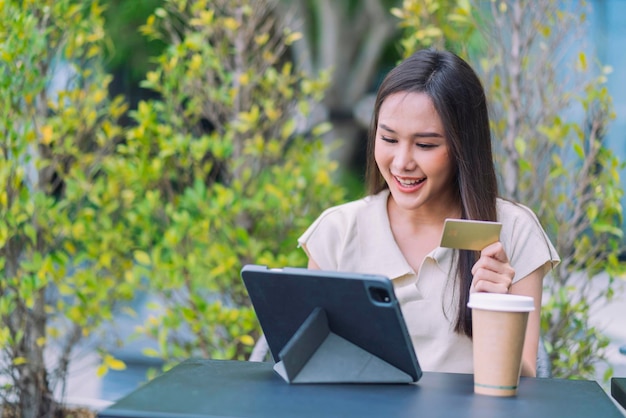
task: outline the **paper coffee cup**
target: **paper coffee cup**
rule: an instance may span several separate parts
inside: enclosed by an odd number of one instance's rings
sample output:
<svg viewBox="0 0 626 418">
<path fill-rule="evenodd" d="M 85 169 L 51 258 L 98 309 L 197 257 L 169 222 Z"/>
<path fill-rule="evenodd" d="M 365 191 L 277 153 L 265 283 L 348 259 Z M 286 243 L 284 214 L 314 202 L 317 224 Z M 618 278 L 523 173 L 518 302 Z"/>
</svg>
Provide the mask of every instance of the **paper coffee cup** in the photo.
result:
<svg viewBox="0 0 626 418">
<path fill-rule="evenodd" d="M 516 396 L 520 376 L 522 354 L 529 311 L 534 311 L 534 301 L 532 297 L 506 294 L 480 293 L 471 293 L 468 305 L 472 310 L 473 353 L 474 365 L 474 393 L 496 396 Z"/>
</svg>

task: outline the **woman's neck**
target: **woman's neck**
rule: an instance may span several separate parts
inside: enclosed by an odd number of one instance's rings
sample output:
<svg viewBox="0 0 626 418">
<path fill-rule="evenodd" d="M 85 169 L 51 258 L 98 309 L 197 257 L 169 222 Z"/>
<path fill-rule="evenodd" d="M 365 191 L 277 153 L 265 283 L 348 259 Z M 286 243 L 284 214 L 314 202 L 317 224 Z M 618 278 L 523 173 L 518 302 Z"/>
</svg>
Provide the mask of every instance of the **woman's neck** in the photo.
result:
<svg viewBox="0 0 626 418">
<path fill-rule="evenodd" d="M 413 210 L 401 209 L 390 196 L 387 203 L 387 210 L 392 234 L 397 245 L 404 257 L 415 273 L 418 273 L 424 258 L 433 250 L 439 246 L 443 229 L 445 218 L 459 218 L 462 212 L 460 205 L 450 204 L 437 207 L 423 207 Z"/>
<path fill-rule="evenodd" d="M 420 229 L 424 226 L 435 226 L 439 225 L 443 226 L 445 219 L 450 218 L 460 218 L 462 215 L 462 209 L 461 204 L 454 199 L 448 199 L 447 201 L 439 203 L 435 205 L 424 205 L 418 208 L 410 210 L 404 209 L 398 206 L 390 195 L 388 199 L 387 209 L 389 218 L 399 225 L 403 225 L 407 228 L 415 228 Z"/>
</svg>

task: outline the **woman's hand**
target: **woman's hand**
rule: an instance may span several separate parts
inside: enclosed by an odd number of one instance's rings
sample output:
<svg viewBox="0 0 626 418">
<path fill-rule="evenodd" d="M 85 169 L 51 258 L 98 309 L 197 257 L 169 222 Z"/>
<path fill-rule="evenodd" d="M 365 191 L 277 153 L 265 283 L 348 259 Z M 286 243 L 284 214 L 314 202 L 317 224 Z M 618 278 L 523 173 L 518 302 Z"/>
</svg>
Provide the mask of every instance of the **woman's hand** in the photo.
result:
<svg viewBox="0 0 626 418">
<path fill-rule="evenodd" d="M 474 265 L 472 269 L 473 278 L 470 290 L 470 292 L 505 293 L 509 292 L 515 272 L 510 264 L 501 242 L 496 242 L 484 248 L 479 259 Z"/>
</svg>

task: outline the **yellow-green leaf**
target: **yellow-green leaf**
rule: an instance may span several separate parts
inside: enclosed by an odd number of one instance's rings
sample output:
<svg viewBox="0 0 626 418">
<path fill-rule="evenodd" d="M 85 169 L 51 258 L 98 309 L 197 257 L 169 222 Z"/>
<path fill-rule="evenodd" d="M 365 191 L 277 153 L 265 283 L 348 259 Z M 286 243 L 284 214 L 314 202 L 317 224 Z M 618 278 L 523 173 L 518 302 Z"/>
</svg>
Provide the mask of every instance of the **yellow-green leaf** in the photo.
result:
<svg viewBox="0 0 626 418">
<path fill-rule="evenodd" d="M 159 352 L 156 349 L 152 348 L 146 348 L 142 350 L 142 352 L 143 354 L 149 357 L 155 357 L 153 358 L 160 357 L 160 356 Z"/>
<path fill-rule="evenodd" d="M 52 126 L 48 125 L 45 125 L 40 128 L 41 140 L 42 144 L 47 145 L 48 145 L 52 142 L 53 134 L 53 130 Z"/>
<path fill-rule="evenodd" d="M 107 357 L 107 358 L 106 362 L 109 367 L 110 368 L 114 370 L 122 370 L 126 369 L 126 364 L 122 361 L 118 359 L 116 359 L 112 357 Z"/>
<path fill-rule="evenodd" d="M 253 346 L 255 343 L 253 338 L 249 335 L 244 335 L 240 337 L 240 339 L 241 343 L 247 346 Z"/>
<path fill-rule="evenodd" d="M 300 40 L 302 37 L 302 33 L 298 32 L 295 32 L 291 33 L 287 36 L 286 37 L 284 41 L 286 45 L 290 45 L 298 40 Z"/>
<path fill-rule="evenodd" d="M 586 71 L 588 67 L 587 60 L 586 56 L 584 52 L 580 52 L 578 57 L 579 61 L 579 67 L 582 71 Z"/>
<path fill-rule="evenodd" d="M 102 377 L 108 372 L 108 368 L 106 365 L 102 364 L 97 368 L 96 373 L 97 377 L 101 378 Z"/>
<path fill-rule="evenodd" d="M 27 359 L 23 357 L 17 357 L 13 359 L 13 364 L 16 366 L 22 365 L 27 363 Z"/>
<path fill-rule="evenodd" d="M 145 265 L 150 265 L 151 261 L 150 257 L 147 253 L 143 251 L 138 250 L 134 252 L 134 259 L 139 263 Z"/>
</svg>

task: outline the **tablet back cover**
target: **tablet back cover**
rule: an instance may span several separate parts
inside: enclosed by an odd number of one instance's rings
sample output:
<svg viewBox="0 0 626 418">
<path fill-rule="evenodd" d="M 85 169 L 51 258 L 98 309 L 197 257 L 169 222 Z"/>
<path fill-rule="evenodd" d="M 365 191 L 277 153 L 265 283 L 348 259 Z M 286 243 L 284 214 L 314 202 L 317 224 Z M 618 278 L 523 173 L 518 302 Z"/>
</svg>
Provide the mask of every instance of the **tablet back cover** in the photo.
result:
<svg viewBox="0 0 626 418">
<path fill-rule="evenodd" d="M 300 268 L 269 269 L 265 266 L 247 265 L 241 270 L 241 275 L 266 338 L 274 361 L 279 362 L 279 353 L 309 316 L 317 307 L 325 310 L 330 330 L 334 333 L 410 375 L 416 382 L 422 375 L 391 281 L 384 276 L 312 270 Z"/>
</svg>

